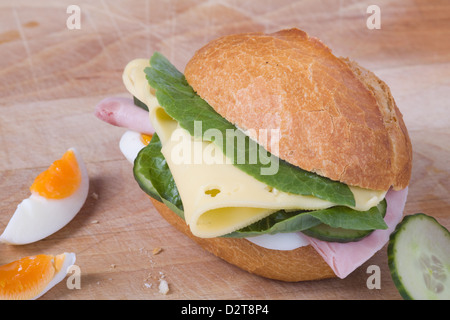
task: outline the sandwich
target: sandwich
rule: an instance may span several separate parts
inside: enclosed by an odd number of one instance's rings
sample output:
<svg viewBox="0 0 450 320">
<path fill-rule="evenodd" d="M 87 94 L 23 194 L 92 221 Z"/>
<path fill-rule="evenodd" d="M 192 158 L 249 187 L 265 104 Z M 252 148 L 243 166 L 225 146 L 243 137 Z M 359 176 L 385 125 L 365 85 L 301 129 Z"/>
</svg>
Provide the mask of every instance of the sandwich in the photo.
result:
<svg viewBox="0 0 450 320">
<path fill-rule="evenodd" d="M 298 29 L 288 29 L 269 34 L 247 33 L 224 36 L 210 42 L 198 50 L 187 64 L 183 74 L 158 51 L 149 59 L 137 59 L 128 63 L 123 72 L 123 82 L 131 98 L 106 98 L 97 105 L 95 113 L 102 120 L 128 129 L 120 141 L 120 148 L 132 163 L 134 177 L 162 217 L 209 252 L 242 269 L 266 278 L 293 282 L 337 277 L 344 278 L 368 260 L 387 243 L 390 234 L 401 220 L 407 195 L 412 163 L 412 149 L 406 126 L 387 85 L 374 74 L 350 59 L 337 57 L 319 40 Z M 125 151 L 130 145 L 137 145 L 129 157 Z"/>
</svg>

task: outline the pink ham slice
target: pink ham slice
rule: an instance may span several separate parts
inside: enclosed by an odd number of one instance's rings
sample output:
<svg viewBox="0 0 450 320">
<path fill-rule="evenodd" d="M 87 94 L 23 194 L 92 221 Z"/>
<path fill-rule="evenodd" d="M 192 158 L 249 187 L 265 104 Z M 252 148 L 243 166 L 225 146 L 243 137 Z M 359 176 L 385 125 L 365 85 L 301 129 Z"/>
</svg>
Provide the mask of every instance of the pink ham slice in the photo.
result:
<svg viewBox="0 0 450 320">
<path fill-rule="evenodd" d="M 323 258 L 339 278 L 344 278 L 369 259 L 387 243 L 390 235 L 394 230 L 396 226 L 402 219 L 408 192 L 408 188 L 398 191 L 391 190 L 386 194 L 387 208 L 385 219 L 388 229 L 384 230 L 376 230 L 369 236 L 357 242 L 345 243 L 339 243 L 322 241 L 308 237 L 310 243 Z"/>
<path fill-rule="evenodd" d="M 139 107 L 135 106 L 132 99 L 126 98 L 114 97 L 104 99 L 97 104 L 94 113 L 97 118 L 112 125 L 126 128 L 133 131 L 146 134 L 152 134 L 155 132 L 153 127 L 150 122 L 148 112 Z"/>
</svg>

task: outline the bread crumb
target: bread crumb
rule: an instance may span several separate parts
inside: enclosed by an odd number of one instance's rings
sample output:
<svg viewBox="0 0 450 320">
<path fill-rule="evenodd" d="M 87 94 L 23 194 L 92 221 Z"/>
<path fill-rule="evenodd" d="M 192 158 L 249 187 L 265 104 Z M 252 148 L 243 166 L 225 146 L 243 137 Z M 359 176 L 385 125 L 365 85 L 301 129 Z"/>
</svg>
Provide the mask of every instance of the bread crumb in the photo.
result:
<svg viewBox="0 0 450 320">
<path fill-rule="evenodd" d="M 98 194 L 95 192 L 94 191 L 91 195 L 93 199 L 98 200 Z"/>
<path fill-rule="evenodd" d="M 91 221 L 91 224 L 97 224 L 100 222 L 98 220 L 95 220 Z"/>
<path fill-rule="evenodd" d="M 158 286 L 159 290 L 159 294 L 160 293 L 164 295 L 167 295 L 169 292 L 169 287 L 167 281 L 163 279 L 160 279 L 159 288 Z"/>
<path fill-rule="evenodd" d="M 157 247 L 152 250 L 152 254 L 155 255 L 159 254 L 162 250 L 162 249 L 161 247 Z"/>
</svg>

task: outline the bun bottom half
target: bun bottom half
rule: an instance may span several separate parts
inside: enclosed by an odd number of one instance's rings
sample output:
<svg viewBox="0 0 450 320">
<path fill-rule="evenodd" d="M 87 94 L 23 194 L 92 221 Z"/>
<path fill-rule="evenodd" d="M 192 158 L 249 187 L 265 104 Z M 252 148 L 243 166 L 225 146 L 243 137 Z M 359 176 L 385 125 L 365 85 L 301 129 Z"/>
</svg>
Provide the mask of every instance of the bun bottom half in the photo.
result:
<svg viewBox="0 0 450 320">
<path fill-rule="evenodd" d="M 336 277 L 333 271 L 313 247 L 309 245 L 292 250 L 273 250 L 264 248 L 254 244 L 246 239 L 226 238 L 199 238 L 193 235 L 185 222 L 161 202 L 150 198 L 154 206 L 163 218 L 176 228 L 198 244 L 204 249 L 227 262 L 256 275 L 271 279 L 289 282 L 293 282 L 324 279 Z"/>
</svg>

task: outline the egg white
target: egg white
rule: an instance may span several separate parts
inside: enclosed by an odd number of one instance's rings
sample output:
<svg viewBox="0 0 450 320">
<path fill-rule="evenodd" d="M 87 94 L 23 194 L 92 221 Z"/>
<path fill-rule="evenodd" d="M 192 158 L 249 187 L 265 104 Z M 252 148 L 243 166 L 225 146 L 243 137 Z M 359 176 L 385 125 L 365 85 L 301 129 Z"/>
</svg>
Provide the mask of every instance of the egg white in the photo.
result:
<svg viewBox="0 0 450 320">
<path fill-rule="evenodd" d="M 133 164 L 140 150 L 146 146 L 142 141 L 141 137 L 141 133 L 133 131 L 126 131 L 122 136 L 119 143 L 119 146 L 122 153 L 129 162 Z"/>
<path fill-rule="evenodd" d="M 64 252 L 66 253 L 63 253 L 65 257 L 64 258 L 63 264 L 60 270 L 55 274 L 53 278 L 41 292 L 31 299 L 33 300 L 37 299 L 46 293 L 57 284 L 63 280 L 66 276 L 69 268 L 73 265 L 74 265 L 76 260 L 76 256 L 75 253 L 70 253 Z"/>
<path fill-rule="evenodd" d="M 73 219 L 83 206 L 87 198 L 89 187 L 89 179 L 85 165 L 81 157 L 76 149 L 72 148 L 79 166 L 81 174 L 81 183 L 79 188 L 71 195 L 62 199 L 48 199 L 36 193 L 32 193 L 30 197 L 24 200 L 18 205 L 16 210 L 0 238 L 0 241 L 9 244 L 20 245 L 32 243 L 47 237 L 62 228 Z"/>
<path fill-rule="evenodd" d="M 271 235 L 272 234 L 266 234 L 258 236 L 245 238 L 249 241 L 261 247 L 273 250 L 292 250 L 296 249 L 300 247 L 309 245 L 309 241 L 302 233 L 298 232 L 293 232 L 291 233 L 279 233 Z"/>
</svg>

